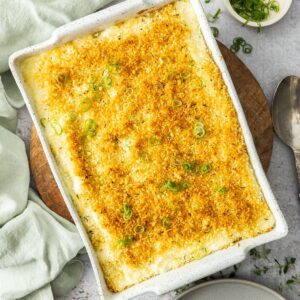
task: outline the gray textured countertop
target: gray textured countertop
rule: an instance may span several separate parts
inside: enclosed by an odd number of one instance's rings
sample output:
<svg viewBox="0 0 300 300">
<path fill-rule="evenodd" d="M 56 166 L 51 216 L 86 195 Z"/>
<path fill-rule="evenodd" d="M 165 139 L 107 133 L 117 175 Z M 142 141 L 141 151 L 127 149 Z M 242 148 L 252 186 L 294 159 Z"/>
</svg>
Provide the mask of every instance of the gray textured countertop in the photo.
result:
<svg viewBox="0 0 300 300">
<path fill-rule="evenodd" d="M 268 258 L 257 259 L 252 255 L 239 265 L 234 277 L 255 281 L 278 291 L 288 299 L 292 300 L 300 298 L 300 284 L 289 287 L 285 282 L 294 275 L 300 275 L 300 202 L 297 195 L 297 181 L 292 152 L 275 137 L 271 164 L 268 175 L 271 185 L 289 225 L 289 233 L 286 238 L 266 245 L 266 249 L 271 249 Z M 263 29 L 262 34 L 257 34 L 255 29 L 245 28 L 228 15 L 221 0 L 211 0 L 210 4 L 203 5 L 207 12 L 214 13 L 219 6 L 223 11 L 214 26 L 218 27 L 220 31 L 219 40 L 229 47 L 234 37 L 241 36 L 254 46 L 253 52 L 249 56 L 240 52 L 239 56 L 252 71 L 263 88 L 269 100 L 271 100 L 273 92 L 278 82 L 284 77 L 291 74 L 300 76 L 300 0 L 294 0 L 291 8 L 287 15 L 278 23 L 268 28 Z M 78 285 L 65 299 L 70 300 L 97 299 L 96 285 L 92 270 L 87 256 L 80 256 L 86 267 L 85 275 Z M 18 134 L 25 140 L 28 149 L 30 135 L 31 121 L 26 108 L 22 108 L 19 112 Z M 279 274 L 279 268 L 274 259 L 283 264 L 286 257 L 296 257 L 296 263 L 290 267 L 286 274 Z M 149 294 L 137 299 L 171 299 L 175 292 L 159 297 Z M 254 274 L 255 265 L 260 268 L 256 273 L 260 273 L 260 269 L 266 266 L 266 273 L 260 275 Z M 231 273 L 232 269 L 224 271 L 223 275 Z M 222 273 L 215 276 L 221 277 Z M 260 254 L 263 248 L 259 248 Z"/>
</svg>

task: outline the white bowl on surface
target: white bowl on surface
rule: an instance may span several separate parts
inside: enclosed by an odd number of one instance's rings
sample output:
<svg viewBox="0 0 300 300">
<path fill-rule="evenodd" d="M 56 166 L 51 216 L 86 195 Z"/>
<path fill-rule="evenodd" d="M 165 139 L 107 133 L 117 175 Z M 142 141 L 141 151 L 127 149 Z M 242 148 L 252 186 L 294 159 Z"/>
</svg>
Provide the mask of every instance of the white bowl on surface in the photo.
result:
<svg viewBox="0 0 300 300">
<path fill-rule="evenodd" d="M 258 26 L 264 27 L 269 26 L 276 23 L 284 17 L 288 11 L 292 3 L 292 0 L 276 0 L 279 4 L 280 8 L 279 12 L 271 11 L 269 17 L 264 21 L 260 22 L 260 26 L 258 22 L 249 21 L 246 26 L 255 27 L 260 27 Z M 235 11 L 231 5 L 230 0 L 224 0 L 225 7 L 234 18 L 244 24 L 247 20 L 242 17 Z"/>
</svg>

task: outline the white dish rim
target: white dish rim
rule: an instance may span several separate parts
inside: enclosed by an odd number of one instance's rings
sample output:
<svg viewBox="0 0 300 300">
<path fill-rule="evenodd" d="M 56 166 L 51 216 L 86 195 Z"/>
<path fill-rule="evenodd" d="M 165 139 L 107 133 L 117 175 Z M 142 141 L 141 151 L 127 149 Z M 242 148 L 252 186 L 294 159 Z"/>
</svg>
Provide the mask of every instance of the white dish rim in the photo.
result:
<svg viewBox="0 0 300 300">
<path fill-rule="evenodd" d="M 95 275 L 100 299 L 127 299 L 148 292 L 152 292 L 159 295 L 214 273 L 220 270 L 242 261 L 250 249 L 265 243 L 284 237 L 288 233 L 287 225 L 274 196 L 260 162 L 246 119 L 224 60 L 213 36 L 201 4 L 200 0 L 190 0 L 198 19 L 202 33 L 215 61 L 221 72 L 236 110 L 241 128 L 243 133 L 252 166 L 267 202 L 274 216 L 276 224 L 273 230 L 269 232 L 250 239 L 243 240 L 231 247 L 218 251 L 203 258 L 187 264 L 181 267 L 151 278 L 118 293 L 112 293 L 107 288 L 102 271 L 99 265 L 92 246 L 86 232 L 74 207 L 71 198 L 59 175 L 59 171 L 45 136 L 37 114 L 25 86 L 19 66 L 20 61 L 24 58 L 57 46 L 80 36 L 97 31 L 101 28 L 105 28 L 118 21 L 128 19 L 145 10 L 158 8 L 174 0 L 127 0 L 75 21 L 56 29 L 47 41 L 16 52 L 10 56 L 9 61 L 10 68 L 20 90 L 33 121 L 52 172 L 68 208 L 86 247 Z"/>
<path fill-rule="evenodd" d="M 183 297 L 196 290 L 209 286 L 217 284 L 230 283 L 236 283 L 250 286 L 266 291 L 271 294 L 277 297 L 277 300 L 287 300 L 275 291 L 263 285 L 252 281 L 242 279 L 230 278 L 232 279 L 225 278 L 227 279 L 218 279 L 207 282 L 204 282 L 197 285 L 185 291 L 181 294 L 177 296 L 176 296 L 174 300 L 179 300 L 183 298 Z"/>
</svg>

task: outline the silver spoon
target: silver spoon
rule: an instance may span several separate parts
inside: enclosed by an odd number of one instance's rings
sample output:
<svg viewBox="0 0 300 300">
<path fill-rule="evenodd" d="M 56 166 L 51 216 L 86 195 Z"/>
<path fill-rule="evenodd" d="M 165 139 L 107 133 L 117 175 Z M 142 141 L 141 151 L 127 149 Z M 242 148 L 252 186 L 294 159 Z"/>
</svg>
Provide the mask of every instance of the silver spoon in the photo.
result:
<svg viewBox="0 0 300 300">
<path fill-rule="evenodd" d="M 281 81 L 276 90 L 274 97 L 272 106 L 273 122 L 274 127 L 275 131 L 281 140 L 289 146 L 293 151 L 295 156 L 296 166 L 298 175 L 299 189 L 300 187 L 300 78 L 296 76 L 288 76 Z"/>
</svg>

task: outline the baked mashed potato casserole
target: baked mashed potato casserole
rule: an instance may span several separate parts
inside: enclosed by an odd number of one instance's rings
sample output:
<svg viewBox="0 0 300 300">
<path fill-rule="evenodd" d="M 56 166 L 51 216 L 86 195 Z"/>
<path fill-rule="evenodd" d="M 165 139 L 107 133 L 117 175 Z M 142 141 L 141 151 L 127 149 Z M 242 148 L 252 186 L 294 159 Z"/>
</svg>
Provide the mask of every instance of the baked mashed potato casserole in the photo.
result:
<svg viewBox="0 0 300 300">
<path fill-rule="evenodd" d="M 25 59 L 21 66 L 26 86 L 39 117 L 62 177 L 91 240 L 109 288 L 116 293 L 149 278 L 206 256 L 213 252 L 230 246 L 240 241 L 269 231 L 276 225 L 273 216 L 265 200 L 251 165 L 236 112 L 220 72 L 202 36 L 198 22 L 189 0 L 178 0 L 157 10 L 148 12 L 99 32 L 83 37 Z"/>
</svg>

